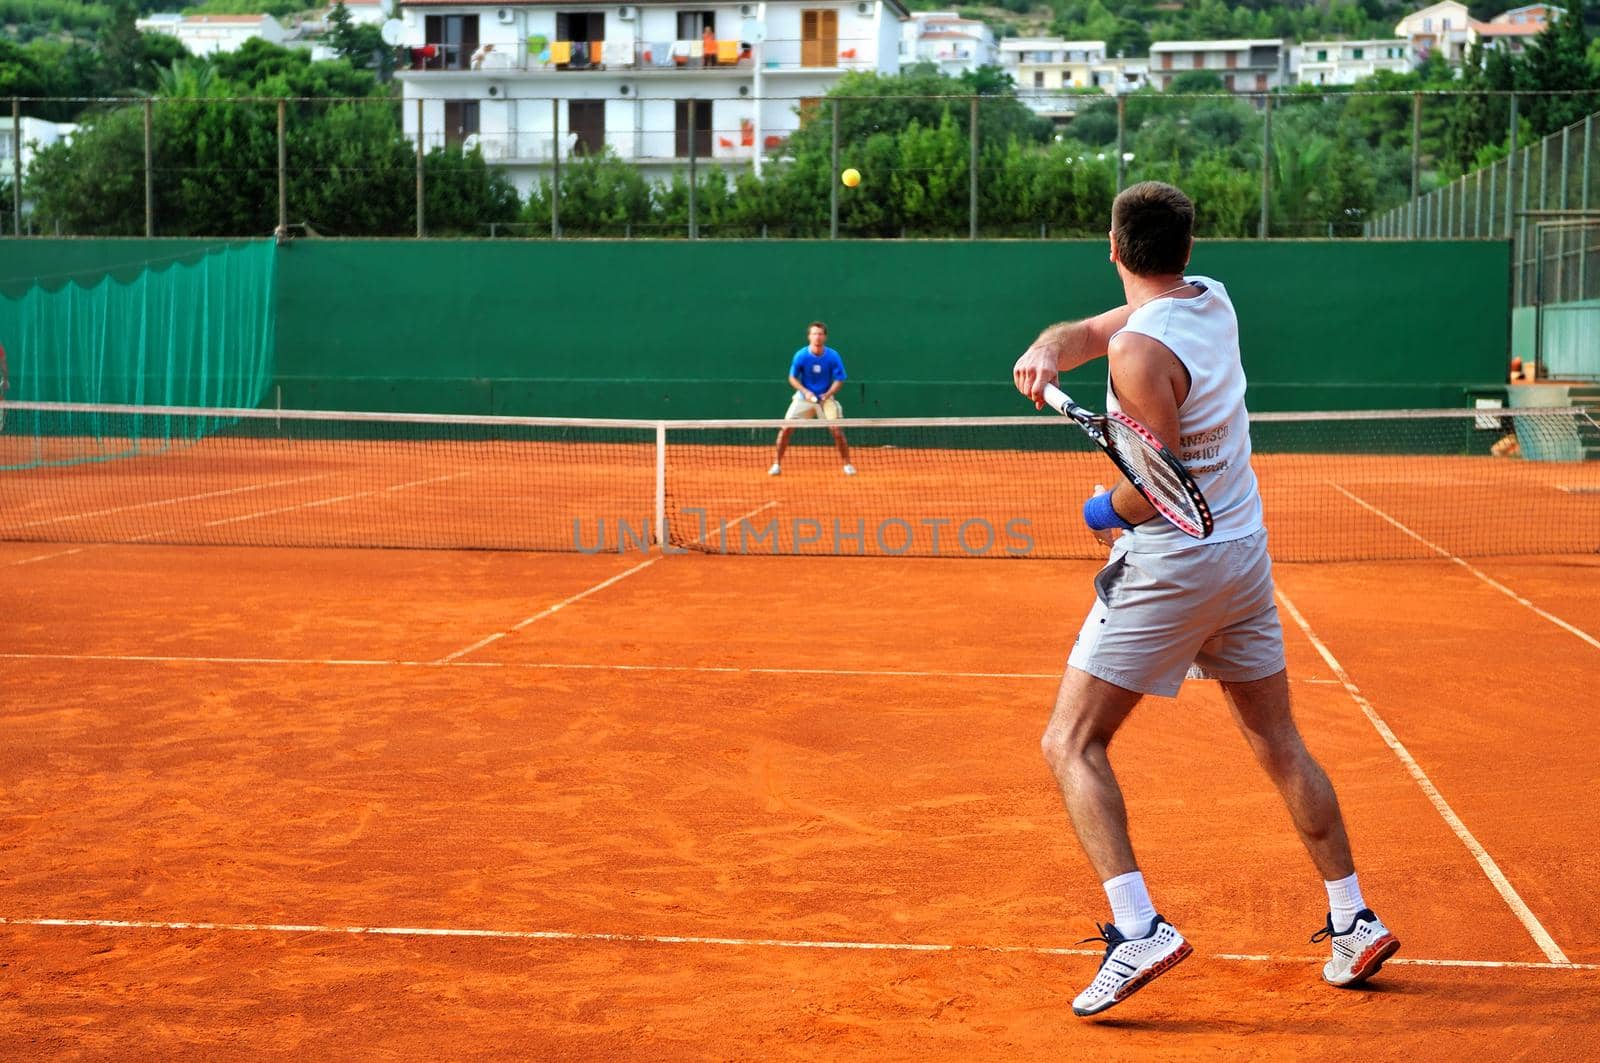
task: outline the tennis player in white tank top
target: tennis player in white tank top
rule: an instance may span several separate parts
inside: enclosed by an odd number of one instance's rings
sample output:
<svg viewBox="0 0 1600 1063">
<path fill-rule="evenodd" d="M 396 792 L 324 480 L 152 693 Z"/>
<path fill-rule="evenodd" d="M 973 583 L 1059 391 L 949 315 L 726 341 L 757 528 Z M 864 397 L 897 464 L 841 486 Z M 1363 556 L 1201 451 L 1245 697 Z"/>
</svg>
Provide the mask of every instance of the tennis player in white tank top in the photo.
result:
<svg viewBox="0 0 1600 1063">
<path fill-rule="evenodd" d="M 1313 939 L 1332 941 L 1322 978 L 1334 986 L 1354 987 L 1374 975 L 1400 943 L 1363 901 L 1337 797 L 1323 769 L 1308 752 L 1293 720 L 1259 491 L 1253 475 L 1237 319 L 1226 289 L 1212 278 L 1184 275 L 1192 248 L 1193 203 L 1173 186 L 1148 181 L 1124 190 L 1113 203 L 1111 258 L 1123 282 L 1126 304 L 1092 318 L 1048 327 L 1016 363 L 1013 379 L 1021 392 L 1042 407 L 1044 386 L 1064 372 L 1105 355 L 1109 361 L 1107 404 L 1144 424 L 1181 458 L 1207 498 L 1216 524 L 1211 536 L 1199 543 L 1170 526 L 1125 480 L 1084 505 L 1087 529 L 1112 548 L 1108 564 L 1095 576 L 1096 600 L 1072 651 L 1042 743 L 1084 852 L 1105 886 L 1113 918 L 1100 929 L 1107 949 L 1096 976 L 1072 1003 L 1076 1015 L 1094 1015 L 1114 1006 L 1191 954 L 1189 942 L 1155 910 L 1133 852 L 1122 795 L 1107 758 L 1107 745 L 1144 694 L 1174 697 L 1187 674 L 1217 679 L 1246 740 L 1283 798 L 1329 896 L 1328 918 Z M 1236 946 L 1238 940 L 1218 939 L 1216 948 Z"/>
</svg>

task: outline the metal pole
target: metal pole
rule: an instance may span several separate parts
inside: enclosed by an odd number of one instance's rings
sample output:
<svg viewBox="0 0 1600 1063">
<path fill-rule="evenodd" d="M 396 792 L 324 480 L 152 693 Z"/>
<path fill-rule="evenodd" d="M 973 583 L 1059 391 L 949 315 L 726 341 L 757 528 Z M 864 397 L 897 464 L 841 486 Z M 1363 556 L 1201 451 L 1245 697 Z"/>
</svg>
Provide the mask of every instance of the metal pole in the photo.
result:
<svg viewBox="0 0 1600 1063">
<path fill-rule="evenodd" d="M 1117 98 L 1117 128 L 1116 149 L 1117 153 L 1116 166 L 1116 190 L 1119 194 L 1125 186 L 1126 179 L 1125 168 L 1126 98 L 1120 95 Z"/>
<path fill-rule="evenodd" d="M 145 99 L 143 109 L 145 230 L 146 238 L 154 236 L 153 189 L 153 100 Z M 17 147 L 20 155 L 20 142 Z"/>
<path fill-rule="evenodd" d="M 416 149 L 415 196 L 416 220 L 416 238 L 421 239 L 425 234 L 425 216 L 424 212 L 425 192 L 424 165 L 424 99 L 418 98 L 416 102 L 416 130 L 417 134 Z"/>
<path fill-rule="evenodd" d="M 839 132 L 840 102 L 835 97 L 831 102 L 831 168 L 829 181 L 830 195 L 830 239 L 838 239 L 838 195 L 837 191 L 840 157 Z"/>
<path fill-rule="evenodd" d="M 978 196 L 979 114 L 978 98 L 975 94 L 970 101 L 969 154 L 969 239 L 976 240 L 978 236 Z"/>
<path fill-rule="evenodd" d="M 551 98 L 552 122 L 552 174 L 551 197 L 551 234 L 553 239 L 559 239 L 561 235 L 560 213 L 561 170 L 559 115 L 559 99 Z"/>
<path fill-rule="evenodd" d="M 13 136 L 13 185 L 14 235 L 21 236 L 21 209 L 22 205 L 21 190 L 22 186 L 20 100 L 13 98 L 12 114 Z"/>
<path fill-rule="evenodd" d="M 1420 196 L 1420 154 L 1422 94 L 1418 91 L 1413 97 L 1412 146 L 1412 158 L 1410 195 L 1413 202 Z M 1413 229 L 1411 237 L 1416 238 L 1419 234 Z"/>
<path fill-rule="evenodd" d="M 1258 227 L 1258 238 L 1265 239 L 1269 237 L 1270 193 L 1272 104 L 1272 97 L 1268 94 L 1263 96 L 1264 106 L 1263 153 L 1261 177 L 1260 212 Z"/>
<path fill-rule="evenodd" d="M 1585 117 L 1583 144 L 1583 157 L 1580 198 L 1580 209 L 1586 212 L 1589 208 L 1589 189 L 1591 176 L 1590 159 L 1592 144 L 1591 137 L 1593 114 Z M 1589 255 L 1589 244 L 1592 230 L 1588 225 L 1580 228 L 1580 252 L 1578 256 L 1578 299 L 1588 298 L 1586 280 L 1586 266 Z"/>
<path fill-rule="evenodd" d="M 278 234 L 287 236 L 286 139 L 286 100 L 280 99 L 277 103 L 278 190 Z"/>
<path fill-rule="evenodd" d="M 1509 123 L 1509 149 L 1507 159 L 1507 175 L 1505 205 L 1505 232 L 1507 239 L 1511 239 L 1513 234 L 1512 229 L 1516 172 L 1516 162 L 1518 147 L 1518 97 L 1514 92 L 1510 98 Z"/>
<path fill-rule="evenodd" d="M 697 152 L 696 148 L 697 126 L 696 120 L 697 100 L 692 97 L 688 102 L 688 157 L 689 161 L 688 214 L 688 238 L 693 240 L 698 238 L 697 225 L 697 209 L 696 186 L 697 175 L 696 158 Z"/>
</svg>

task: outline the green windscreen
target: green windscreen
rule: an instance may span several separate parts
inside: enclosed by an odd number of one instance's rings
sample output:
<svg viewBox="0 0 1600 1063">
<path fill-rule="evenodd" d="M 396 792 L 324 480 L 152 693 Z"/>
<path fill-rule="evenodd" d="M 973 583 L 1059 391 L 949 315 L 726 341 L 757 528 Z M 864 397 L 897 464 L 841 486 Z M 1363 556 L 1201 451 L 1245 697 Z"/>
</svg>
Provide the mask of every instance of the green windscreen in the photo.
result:
<svg viewBox="0 0 1600 1063">
<path fill-rule="evenodd" d="M 275 248 L 269 240 L 214 245 L 173 257 L 130 262 L 86 272 L 49 276 L 11 276 L 0 279 L 0 341 L 8 355 L 9 399 L 19 401 L 106 403 L 244 408 L 258 406 L 273 376 L 275 296 Z"/>
</svg>

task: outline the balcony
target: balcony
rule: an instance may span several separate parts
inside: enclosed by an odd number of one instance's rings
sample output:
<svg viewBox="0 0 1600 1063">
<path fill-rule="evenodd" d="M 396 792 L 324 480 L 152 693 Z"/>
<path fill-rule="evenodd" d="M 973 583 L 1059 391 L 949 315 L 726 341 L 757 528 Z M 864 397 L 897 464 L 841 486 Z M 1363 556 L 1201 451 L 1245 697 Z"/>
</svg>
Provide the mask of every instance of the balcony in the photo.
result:
<svg viewBox="0 0 1600 1063">
<path fill-rule="evenodd" d="M 534 43 L 484 44 L 470 50 L 463 45 L 437 42 L 411 48 L 410 72 L 549 73 L 605 71 L 639 73 L 702 73 L 716 71 L 747 73 L 755 69 L 756 46 L 739 40 L 588 41 L 541 41 L 535 37 Z M 767 40 L 761 47 L 761 67 L 769 72 L 827 69 L 869 70 L 875 67 L 863 42 L 835 41 Z"/>
</svg>

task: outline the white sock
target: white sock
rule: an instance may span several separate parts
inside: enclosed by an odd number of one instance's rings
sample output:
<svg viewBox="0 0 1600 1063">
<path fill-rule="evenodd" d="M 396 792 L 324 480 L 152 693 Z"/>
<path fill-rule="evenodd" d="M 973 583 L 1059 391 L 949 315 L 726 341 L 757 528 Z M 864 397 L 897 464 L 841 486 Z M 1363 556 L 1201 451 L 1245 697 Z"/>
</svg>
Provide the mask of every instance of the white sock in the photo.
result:
<svg viewBox="0 0 1600 1063">
<path fill-rule="evenodd" d="M 1336 933 L 1346 932 L 1351 927 L 1357 914 L 1367 907 L 1362 897 L 1356 874 L 1352 874 L 1346 878 L 1336 881 L 1325 881 L 1329 902 L 1330 919 Z"/>
<path fill-rule="evenodd" d="M 1125 937 L 1136 938 L 1145 936 L 1157 914 L 1153 907 L 1141 872 L 1135 871 L 1106 880 L 1103 885 L 1112 909 L 1114 925 Z"/>
</svg>

